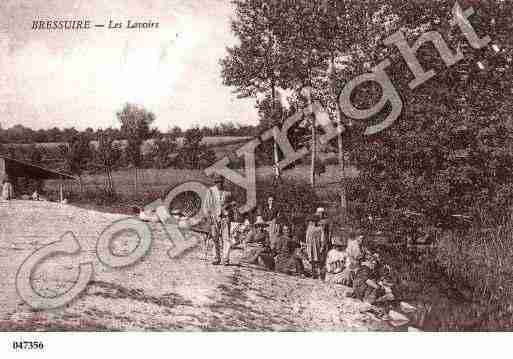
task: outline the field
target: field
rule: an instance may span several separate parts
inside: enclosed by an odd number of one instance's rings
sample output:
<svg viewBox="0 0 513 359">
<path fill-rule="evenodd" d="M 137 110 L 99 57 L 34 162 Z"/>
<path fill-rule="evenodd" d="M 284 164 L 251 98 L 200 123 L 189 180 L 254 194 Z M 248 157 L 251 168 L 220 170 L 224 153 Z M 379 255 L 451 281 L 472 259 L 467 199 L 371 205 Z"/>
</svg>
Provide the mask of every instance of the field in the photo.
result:
<svg viewBox="0 0 513 359">
<path fill-rule="evenodd" d="M 143 205 L 164 195 L 171 187 L 189 180 L 203 181 L 211 184 L 211 179 L 200 170 L 190 170 L 169 168 L 167 169 L 142 169 L 138 171 L 138 194 L 134 192 L 133 170 L 122 170 L 113 172 L 113 179 L 116 192 L 118 196 L 117 202 L 123 206 L 138 205 Z M 105 175 L 101 174 L 83 175 L 83 188 L 84 193 L 79 199 L 80 189 L 78 182 L 70 183 L 66 185 L 68 197 L 82 203 L 93 202 L 95 198 L 101 198 L 105 188 Z M 338 166 L 334 165 L 328 165 L 325 173 L 316 179 L 317 193 L 326 201 L 337 201 L 338 183 L 341 178 Z M 283 179 L 292 179 L 309 183 L 309 167 L 305 165 L 299 165 L 294 168 L 283 172 Z M 270 165 L 257 168 L 257 179 L 273 178 L 274 172 Z M 45 188 L 53 198 L 57 198 L 58 183 L 54 181 L 46 181 Z M 346 172 L 346 178 L 355 178 L 359 174 L 355 168 L 349 168 Z M 126 213 L 125 209 L 120 212 Z"/>
</svg>

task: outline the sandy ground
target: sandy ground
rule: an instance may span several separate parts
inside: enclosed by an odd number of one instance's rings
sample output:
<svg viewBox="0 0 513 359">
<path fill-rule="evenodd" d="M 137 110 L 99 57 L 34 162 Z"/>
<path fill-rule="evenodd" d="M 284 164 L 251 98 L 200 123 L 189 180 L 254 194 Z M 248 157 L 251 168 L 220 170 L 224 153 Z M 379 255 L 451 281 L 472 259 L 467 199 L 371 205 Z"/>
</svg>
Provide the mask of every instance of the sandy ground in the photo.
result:
<svg viewBox="0 0 513 359">
<path fill-rule="evenodd" d="M 243 330 L 278 330 L 282 331 L 327 330 L 361 331 L 372 330 L 388 330 L 384 324 L 360 312 L 366 305 L 344 296 L 344 287 L 333 288 L 313 279 L 302 279 L 244 266 L 213 266 L 206 260 L 202 242 L 182 255 L 172 259 L 166 253 L 172 247 L 159 224 L 151 224 L 154 235 L 151 249 L 141 261 L 124 269 L 112 269 L 100 263 L 95 254 L 96 239 L 108 225 L 124 216 L 86 210 L 71 206 L 52 203 L 24 201 L 0 202 L 0 330 Z M 22 301 L 16 291 L 15 279 L 18 268 L 32 252 L 44 245 L 56 241 L 67 231 L 72 231 L 82 246 L 82 252 L 74 257 L 56 257 L 41 264 L 33 274 L 34 286 L 43 296 L 55 296 L 69 289 L 78 273 L 77 264 L 85 259 L 92 260 L 94 267 L 93 278 L 83 293 L 64 307 L 48 311 L 35 311 Z M 129 252 L 137 246 L 137 237 L 127 234 L 114 240 L 112 245 L 116 253 Z M 235 264 L 239 254 L 234 252 Z M 194 234 L 188 233 L 187 238 L 191 239 Z"/>
</svg>

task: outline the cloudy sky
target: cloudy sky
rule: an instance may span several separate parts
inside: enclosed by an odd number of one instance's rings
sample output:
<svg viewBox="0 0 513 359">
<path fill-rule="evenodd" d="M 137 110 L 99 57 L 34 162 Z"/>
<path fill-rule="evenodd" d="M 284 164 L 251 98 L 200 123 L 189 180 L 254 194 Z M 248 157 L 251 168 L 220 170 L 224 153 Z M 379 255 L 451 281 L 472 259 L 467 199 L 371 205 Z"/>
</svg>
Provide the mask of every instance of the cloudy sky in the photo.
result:
<svg viewBox="0 0 513 359">
<path fill-rule="evenodd" d="M 186 128 L 195 124 L 210 125 L 225 121 L 256 124 L 256 113 L 253 100 L 239 100 L 231 93 L 231 89 L 222 85 L 218 60 L 225 55 L 225 47 L 236 42 L 229 29 L 229 20 L 233 12 L 228 0 L 0 0 L 0 124 L 5 128 L 19 123 L 36 129 L 56 126 L 77 128 L 117 126 L 115 114 L 126 101 L 141 104 L 156 114 L 156 126 L 163 130 L 175 125 Z M 124 23 L 128 20 L 159 22 L 159 29 L 141 30 L 95 28 L 81 31 L 31 30 L 33 19 L 90 19 L 93 24 L 107 24 L 110 19 Z"/>
</svg>

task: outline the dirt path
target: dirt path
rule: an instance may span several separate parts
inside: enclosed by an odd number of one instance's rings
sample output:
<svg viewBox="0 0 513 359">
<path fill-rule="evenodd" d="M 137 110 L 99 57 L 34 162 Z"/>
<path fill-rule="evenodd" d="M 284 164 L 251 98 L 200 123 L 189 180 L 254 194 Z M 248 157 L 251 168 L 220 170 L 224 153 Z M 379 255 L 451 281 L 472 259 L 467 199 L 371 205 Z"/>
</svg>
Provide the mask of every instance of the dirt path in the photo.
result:
<svg viewBox="0 0 513 359">
<path fill-rule="evenodd" d="M 124 217 L 55 204 L 14 201 L 8 206 L 0 206 L 0 272 L 3 278 L 0 284 L 0 330 L 210 330 L 284 330 L 288 331 L 313 330 L 387 330 L 385 325 L 360 312 L 365 304 L 345 297 L 343 287 L 333 288 L 315 280 L 298 278 L 242 266 L 212 266 L 204 257 L 204 252 L 200 245 L 179 258 L 170 259 L 166 253 L 171 247 L 159 225 L 152 225 L 155 234 L 151 250 L 139 263 L 124 269 L 112 269 L 100 264 L 94 253 L 96 238 L 110 222 Z M 34 250 L 57 239 L 65 230 L 73 230 L 85 251 L 77 258 L 58 258 L 42 265 L 34 274 L 35 286 L 43 295 L 57 295 L 70 287 L 76 274 L 76 263 L 85 257 L 92 259 L 94 266 L 94 277 L 82 295 L 65 307 L 50 311 L 35 311 L 21 301 L 16 292 L 15 279 L 17 268 Z M 127 235 L 118 245 L 130 248 L 136 240 Z"/>
</svg>

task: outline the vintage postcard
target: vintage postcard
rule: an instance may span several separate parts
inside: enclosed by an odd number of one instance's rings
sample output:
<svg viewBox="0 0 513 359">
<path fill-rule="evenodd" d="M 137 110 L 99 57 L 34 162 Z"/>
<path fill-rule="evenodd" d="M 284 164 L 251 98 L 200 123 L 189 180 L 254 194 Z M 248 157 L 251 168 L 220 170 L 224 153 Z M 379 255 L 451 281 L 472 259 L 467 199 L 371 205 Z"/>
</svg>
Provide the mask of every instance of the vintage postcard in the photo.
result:
<svg viewBox="0 0 513 359">
<path fill-rule="evenodd" d="M 359 331 L 401 332 L 508 331 L 513 330 L 513 81 L 512 1 L 414 0 L 331 0 L 1 0 L 0 7 L 0 328 L 4 332 L 103 332 L 107 331 L 224 332 L 336 332 Z M 12 341 L 13 352 L 43 349 L 43 341 Z"/>
</svg>

